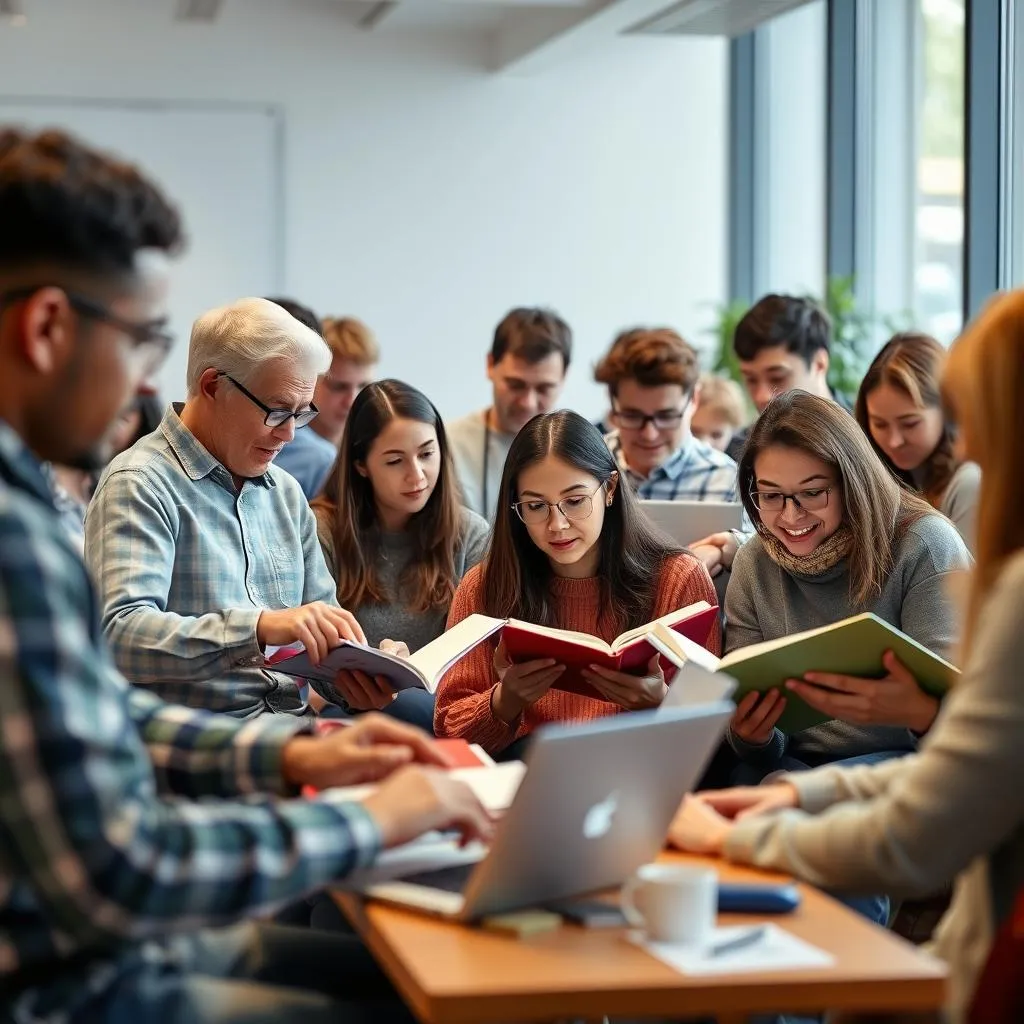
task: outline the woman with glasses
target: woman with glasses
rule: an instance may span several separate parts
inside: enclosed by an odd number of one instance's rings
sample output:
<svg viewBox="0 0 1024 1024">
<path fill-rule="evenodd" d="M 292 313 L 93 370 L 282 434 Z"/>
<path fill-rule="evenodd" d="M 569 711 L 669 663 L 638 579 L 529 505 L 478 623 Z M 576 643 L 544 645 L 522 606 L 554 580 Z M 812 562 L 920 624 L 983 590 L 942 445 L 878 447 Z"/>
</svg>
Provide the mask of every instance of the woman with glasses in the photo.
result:
<svg viewBox="0 0 1024 1024">
<path fill-rule="evenodd" d="M 515 437 L 504 466 L 491 548 L 484 562 L 466 575 L 456 593 L 448 623 L 450 627 L 473 613 L 516 618 L 553 627 L 579 631 L 610 640 L 623 631 L 698 601 L 717 602 L 710 578 L 700 560 L 653 532 L 629 487 L 622 487 L 616 464 L 598 429 L 578 414 L 566 411 L 534 417 Z M 656 657 L 639 676 L 596 668 L 587 675 L 594 697 L 560 691 L 557 684 L 564 667 L 547 660 L 511 664 L 502 646 L 491 643 L 477 646 L 444 677 L 437 692 L 435 730 L 439 736 L 464 738 L 506 758 L 518 754 L 519 743 L 541 724 L 554 721 L 580 722 L 624 711 L 658 706 L 667 688 Z M 717 624 L 708 645 L 717 654 L 721 644 Z"/>
<path fill-rule="evenodd" d="M 415 651 L 442 633 L 455 590 L 466 571 L 480 560 L 486 547 L 489 527 L 483 518 L 462 505 L 442 419 L 431 402 L 419 390 L 394 379 L 368 384 L 357 396 L 347 417 L 338 456 L 321 496 L 313 504 L 321 544 L 329 568 L 336 579 L 339 604 L 353 611 L 371 645 Z M 389 714 L 432 730 L 434 697 L 422 690 L 406 690 L 395 697 L 385 678 L 345 672 L 350 710 L 387 709 Z"/>
<path fill-rule="evenodd" d="M 942 386 L 962 431 L 966 455 L 982 467 L 977 554 L 967 597 L 961 677 L 946 698 L 941 714 L 917 755 L 871 767 L 820 770 L 792 775 L 775 785 L 719 791 L 686 800 L 670 830 L 671 841 L 685 849 L 786 873 L 841 891 L 884 890 L 901 896 L 933 892 L 956 876 L 953 900 L 936 930 L 929 949 L 949 966 L 943 1022 L 953 1024 L 985 1020 L 1020 1021 L 1020 1013 L 986 1016 L 983 968 L 996 936 L 1012 937 L 1020 922 L 1018 894 L 1024 881 L 1024 713 L 1021 677 L 1024 649 L 1024 446 L 1024 289 L 997 297 L 952 348 Z"/>
<path fill-rule="evenodd" d="M 954 655 L 956 613 L 947 591 L 950 575 L 969 567 L 970 557 L 955 527 L 922 499 L 899 485 L 882 464 L 854 419 L 833 402 L 796 390 L 775 398 L 754 424 L 738 469 L 743 502 L 757 534 L 737 551 L 726 596 L 726 651 L 836 622 L 862 612 L 872 612 L 945 658 Z M 912 752 L 935 718 L 939 702 L 919 688 L 909 672 L 889 653 L 884 679 L 862 679 L 813 672 L 765 694 L 748 694 L 739 705 L 728 736 L 741 761 L 737 781 L 755 783 L 776 769 L 797 770 L 832 762 L 874 762 Z M 833 718 L 795 735 L 784 735 L 775 725 L 793 695 Z"/>
</svg>

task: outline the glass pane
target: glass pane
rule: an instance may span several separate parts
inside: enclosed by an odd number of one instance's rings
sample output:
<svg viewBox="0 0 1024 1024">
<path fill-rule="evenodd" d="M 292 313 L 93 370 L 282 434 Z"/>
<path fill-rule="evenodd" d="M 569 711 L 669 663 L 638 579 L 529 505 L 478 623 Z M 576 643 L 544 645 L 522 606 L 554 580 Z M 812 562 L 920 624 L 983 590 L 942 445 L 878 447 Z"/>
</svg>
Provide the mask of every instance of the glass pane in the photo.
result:
<svg viewBox="0 0 1024 1024">
<path fill-rule="evenodd" d="M 917 195 L 916 199 L 913 310 L 917 326 L 948 342 L 958 334 L 962 325 L 962 300 L 964 219 L 964 142 L 965 0 L 920 0 L 919 82 L 920 98 L 918 105 L 920 132 L 916 168 Z"/>
<path fill-rule="evenodd" d="M 858 242 L 857 263 L 881 323 L 878 340 L 883 342 L 890 328 L 911 326 L 931 333 L 944 342 L 950 342 L 962 328 L 963 259 L 965 0 L 873 0 L 870 77 L 862 102 L 867 104 L 871 142 L 858 169 L 858 201 L 867 211 Z"/>
<path fill-rule="evenodd" d="M 826 0 L 814 1 L 770 20 L 757 30 L 756 55 L 756 218 L 755 291 L 759 294 L 771 291 L 821 295 L 824 289 L 826 222 Z"/>
<path fill-rule="evenodd" d="M 1015 286 L 1024 285 L 1024 2 L 1018 2 L 1013 10 L 1010 28 L 1011 40 L 1009 67 L 1010 80 L 1006 85 L 1006 99 L 1010 106 L 1010 178 L 1011 210 L 1009 224 L 1003 227 L 1009 229 L 1010 280 Z"/>
</svg>

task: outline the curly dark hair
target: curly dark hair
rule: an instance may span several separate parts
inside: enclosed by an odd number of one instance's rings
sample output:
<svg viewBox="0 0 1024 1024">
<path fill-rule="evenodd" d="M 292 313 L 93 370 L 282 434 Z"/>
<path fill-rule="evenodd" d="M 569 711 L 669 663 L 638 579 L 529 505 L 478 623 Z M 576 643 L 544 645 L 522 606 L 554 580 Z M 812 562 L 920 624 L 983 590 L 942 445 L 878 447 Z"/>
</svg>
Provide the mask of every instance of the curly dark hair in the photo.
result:
<svg viewBox="0 0 1024 1024">
<path fill-rule="evenodd" d="M 158 187 L 132 165 L 92 149 L 60 130 L 46 130 L 37 134 L 6 127 L 0 133 L 0 270 L 20 267 L 34 263 L 51 263 L 75 271 L 103 275 L 131 272 L 138 250 L 155 248 L 169 253 L 177 251 L 184 242 L 180 216 Z"/>
</svg>

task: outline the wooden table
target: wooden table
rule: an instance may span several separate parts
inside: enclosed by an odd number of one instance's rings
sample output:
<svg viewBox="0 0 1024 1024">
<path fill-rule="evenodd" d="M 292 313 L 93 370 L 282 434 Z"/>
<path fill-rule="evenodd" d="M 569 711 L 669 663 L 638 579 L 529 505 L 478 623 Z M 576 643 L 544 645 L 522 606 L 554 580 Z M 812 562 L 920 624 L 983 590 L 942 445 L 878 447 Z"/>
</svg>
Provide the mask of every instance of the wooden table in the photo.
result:
<svg viewBox="0 0 1024 1024">
<path fill-rule="evenodd" d="M 835 956 L 832 968 L 706 977 L 684 976 L 626 941 L 623 930 L 588 930 L 567 925 L 555 931 L 525 939 L 504 937 L 373 902 L 339 891 L 335 898 L 410 1007 L 424 1024 L 549 1021 L 565 1018 L 713 1016 L 733 1024 L 753 1013 L 838 1011 L 929 1011 L 943 1005 L 946 971 L 941 964 L 809 886 L 801 885 L 802 901 L 798 911 L 779 920 L 786 929 Z M 778 876 L 677 854 L 665 854 L 665 860 L 713 864 L 724 881 L 778 880 Z M 724 914 L 721 923 L 740 924 L 757 919 Z"/>
</svg>

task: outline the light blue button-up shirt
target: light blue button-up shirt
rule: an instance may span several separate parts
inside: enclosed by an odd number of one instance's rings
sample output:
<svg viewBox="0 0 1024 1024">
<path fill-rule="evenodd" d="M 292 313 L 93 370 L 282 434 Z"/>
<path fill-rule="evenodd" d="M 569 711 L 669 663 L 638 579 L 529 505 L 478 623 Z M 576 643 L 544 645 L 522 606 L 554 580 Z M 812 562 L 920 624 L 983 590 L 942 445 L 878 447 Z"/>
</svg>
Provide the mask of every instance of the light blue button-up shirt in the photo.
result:
<svg viewBox="0 0 1024 1024">
<path fill-rule="evenodd" d="M 86 559 L 101 595 L 103 627 L 119 668 L 131 682 L 150 689 L 167 701 L 248 718 L 268 711 L 302 715 L 308 710 L 297 679 L 266 670 L 255 630 L 261 611 L 293 608 L 316 600 L 336 604 L 334 583 L 318 544 L 315 519 L 296 480 L 273 465 L 262 477 L 246 480 L 237 490 L 230 474 L 181 422 L 177 406 L 168 409 L 158 429 L 112 461 L 95 494 L 86 519 Z M 334 690 L 317 685 L 324 698 L 341 703 Z"/>
</svg>

